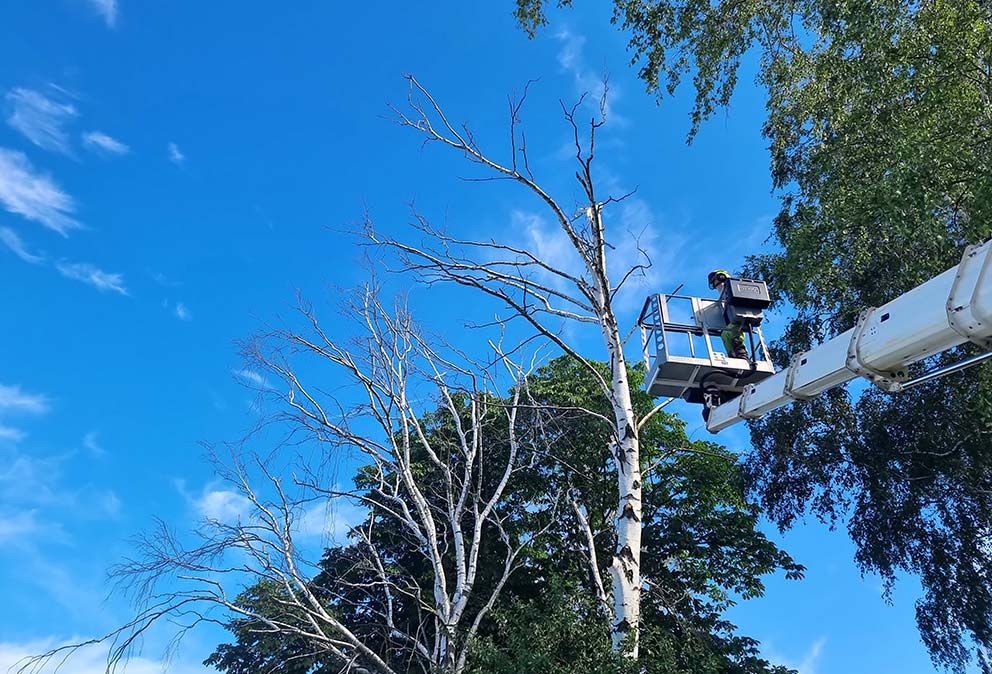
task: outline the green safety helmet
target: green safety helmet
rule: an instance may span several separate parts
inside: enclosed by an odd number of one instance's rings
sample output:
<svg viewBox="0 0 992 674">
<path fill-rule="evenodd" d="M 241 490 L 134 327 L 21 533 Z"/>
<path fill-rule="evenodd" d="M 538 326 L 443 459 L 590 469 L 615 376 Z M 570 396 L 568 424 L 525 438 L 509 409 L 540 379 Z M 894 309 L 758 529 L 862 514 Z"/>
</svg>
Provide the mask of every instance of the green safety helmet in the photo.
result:
<svg viewBox="0 0 992 674">
<path fill-rule="evenodd" d="M 717 283 L 717 279 L 721 276 L 726 279 L 730 279 L 730 273 L 725 270 L 717 269 L 718 270 L 711 271 L 708 275 L 708 284 L 711 289 L 715 289 Z"/>
</svg>

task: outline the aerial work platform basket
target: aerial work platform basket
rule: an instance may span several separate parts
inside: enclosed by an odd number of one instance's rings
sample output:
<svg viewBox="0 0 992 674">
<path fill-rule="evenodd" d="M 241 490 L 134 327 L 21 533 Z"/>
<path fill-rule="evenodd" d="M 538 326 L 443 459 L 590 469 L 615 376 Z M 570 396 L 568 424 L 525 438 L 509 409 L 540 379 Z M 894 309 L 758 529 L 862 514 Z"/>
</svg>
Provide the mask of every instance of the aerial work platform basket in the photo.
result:
<svg viewBox="0 0 992 674">
<path fill-rule="evenodd" d="M 760 381 L 775 374 L 760 327 L 756 324 L 747 326 L 744 333 L 745 343 L 749 348 L 750 359 L 734 358 L 724 352 L 720 336 L 727 324 L 725 301 L 678 295 L 654 294 L 646 299 L 638 320 L 641 333 L 646 373 L 645 390 L 654 397 L 680 397 L 692 402 L 704 402 L 704 393 L 716 394 L 725 399 L 740 394 L 746 385 Z M 720 348 L 714 348 L 713 337 Z"/>
</svg>

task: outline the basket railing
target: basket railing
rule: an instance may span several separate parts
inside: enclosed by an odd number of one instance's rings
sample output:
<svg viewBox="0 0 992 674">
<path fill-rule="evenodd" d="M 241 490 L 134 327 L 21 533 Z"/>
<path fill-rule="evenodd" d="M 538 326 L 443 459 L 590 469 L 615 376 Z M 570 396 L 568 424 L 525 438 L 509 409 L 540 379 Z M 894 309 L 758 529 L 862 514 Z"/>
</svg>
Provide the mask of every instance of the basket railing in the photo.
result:
<svg viewBox="0 0 992 674">
<path fill-rule="evenodd" d="M 685 295 L 676 295 L 654 294 L 646 297 L 637 321 L 642 337 L 643 358 L 647 371 L 651 371 L 654 359 L 663 355 L 668 351 L 669 333 L 684 334 L 689 336 L 687 340 L 690 357 L 699 357 L 693 336 L 704 337 L 708 353 L 700 356 L 712 359 L 713 349 L 709 341 L 709 337 L 720 337 L 722 328 L 707 327 L 694 323 L 684 323 L 665 320 L 669 313 L 668 302 L 673 299 L 688 301 L 695 306 L 700 302 L 699 298 Z M 752 357 L 762 361 L 768 358 L 767 348 L 760 327 L 754 326 L 753 335 L 747 339 L 753 343 Z M 723 305 L 725 301 L 713 299 L 705 301 Z"/>
</svg>

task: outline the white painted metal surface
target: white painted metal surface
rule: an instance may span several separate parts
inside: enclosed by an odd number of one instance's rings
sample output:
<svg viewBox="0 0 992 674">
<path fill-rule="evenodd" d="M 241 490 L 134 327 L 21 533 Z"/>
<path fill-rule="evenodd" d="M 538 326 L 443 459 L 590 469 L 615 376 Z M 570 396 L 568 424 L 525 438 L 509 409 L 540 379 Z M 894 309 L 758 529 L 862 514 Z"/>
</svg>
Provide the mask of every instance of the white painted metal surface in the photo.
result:
<svg viewBox="0 0 992 674">
<path fill-rule="evenodd" d="M 722 350 L 720 331 L 726 326 L 723 303 L 718 300 L 676 295 L 661 294 L 648 297 L 637 323 L 641 327 L 647 373 L 645 386 L 648 393 L 656 397 L 681 397 L 692 389 L 700 389 L 703 382 L 722 391 L 739 394 L 747 383 L 760 381 L 774 374 L 774 367 L 767 353 L 767 347 L 759 327 L 754 328 L 755 351 L 753 364 L 746 359 L 728 357 Z M 678 315 L 671 305 L 680 303 L 685 305 L 683 315 Z M 721 346 L 714 349 L 714 341 Z"/>
<path fill-rule="evenodd" d="M 710 410 L 707 427 L 714 434 L 746 418 L 755 418 L 795 400 L 803 400 L 862 375 L 886 390 L 899 391 L 908 366 L 930 356 L 953 348 L 970 340 L 992 349 L 992 241 L 966 248 L 961 263 L 882 306 L 864 311 L 858 326 L 794 358 L 791 367 L 747 388 L 743 395 Z"/>
</svg>

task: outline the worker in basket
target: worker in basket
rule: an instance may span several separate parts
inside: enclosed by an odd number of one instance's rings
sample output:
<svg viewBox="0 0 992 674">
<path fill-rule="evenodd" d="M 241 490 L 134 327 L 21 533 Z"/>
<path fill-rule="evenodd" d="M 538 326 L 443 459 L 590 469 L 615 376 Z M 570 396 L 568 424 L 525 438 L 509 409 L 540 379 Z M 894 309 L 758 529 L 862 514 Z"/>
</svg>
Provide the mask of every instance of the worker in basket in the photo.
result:
<svg viewBox="0 0 992 674">
<path fill-rule="evenodd" d="M 732 322 L 728 321 L 726 327 L 722 330 L 721 337 L 728 357 L 748 359 L 749 355 L 744 342 L 743 327 L 739 322 Z M 720 299 L 724 304 L 724 308 L 729 298 L 729 293 L 727 281 L 730 277 L 729 272 L 720 269 L 709 272 L 708 277 L 709 288 L 716 290 L 720 293 Z"/>
</svg>

